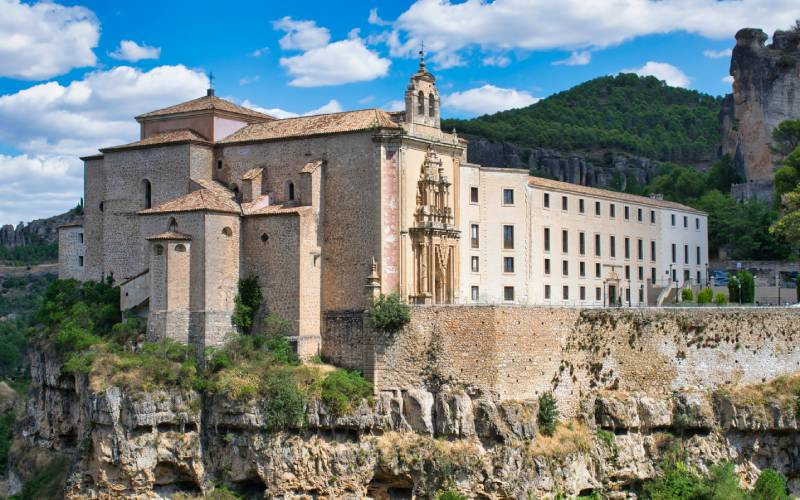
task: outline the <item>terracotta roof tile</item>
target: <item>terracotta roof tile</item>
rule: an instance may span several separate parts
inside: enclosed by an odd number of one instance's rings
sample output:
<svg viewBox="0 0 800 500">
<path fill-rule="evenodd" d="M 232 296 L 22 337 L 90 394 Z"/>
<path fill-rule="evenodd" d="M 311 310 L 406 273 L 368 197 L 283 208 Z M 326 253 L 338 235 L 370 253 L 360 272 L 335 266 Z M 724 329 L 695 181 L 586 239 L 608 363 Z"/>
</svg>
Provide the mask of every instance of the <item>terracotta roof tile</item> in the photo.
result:
<svg viewBox="0 0 800 500">
<path fill-rule="evenodd" d="M 166 131 L 135 142 L 101 149 L 102 152 L 114 151 L 144 147 L 150 147 L 160 145 L 175 143 L 189 143 L 187 142 L 211 144 L 206 138 L 194 131 L 189 129 L 181 129 L 177 130 Z"/>
<path fill-rule="evenodd" d="M 529 183 L 530 186 L 561 191 L 566 191 L 589 196 L 594 196 L 613 199 L 650 206 L 684 211 L 693 213 L 706 215 L 706 213 L 679 203 L 663 200 L 654 199 L 649 197 L 634 195 L 570 183 L 553 180 L 539 177 L 529 176 Z"/>
<path fill-rule="evenodd" d="M 162 233 L 161 233 L 147 237 L 146 239 L 151 241 L 158 240 L 174 240 L 189 241 L 193 238 L 186 234 L 173 231 L 167 231 Z"/>
<path fill-rule="evenodd" d="M 276 120 L 251 124 L 243 128 L 218 142 L 223 144 L 278 139 L 292 137 L 309 136 L 342 133 L 383 128 L 398 129 L 402 128 L 394 122 L 387 112 L 377 109 L 361 110 Z"/>
<path fill-rule="evenodd" d="M 312 210 L 313 207 L 306 205 L 269 205 L 269 196 L 264 195 L 252 202 L 242 204 L 242 211 L 244 216 L 272 215 L 293 214 L 302 214 Z"/>
<path fill-rule="evenodd" d="M 263 168 L 256 167 L 249 170 L 242 175 L 242 179 L 245 180 L 249 180 L 253 179 L 262 173 L 263 169 Z"/>
<path fill-rule="evenodd" d="M 214 96 L 204 96 L 199 98 L 139 115 L 135 118 L 138 120 L 168 115 L 208 110 L 218 110 L 250 117 L 269 120 L 273 120 L 274 117 L 236 104 L 227 100 Z"/>
<path fill-rule="evenodd" d="M 223 196 L 220 192 L 209 189 L 202 189 L 188 193 L 188 194 L 169 201 L 158 206 L 140 211 L 139 214 L 145 215 L 152 214 L 178 212 L 203 211 L 211 211 L 240 214 L 241 210 L 238 203 L 229 197 Z"/>
</svg>

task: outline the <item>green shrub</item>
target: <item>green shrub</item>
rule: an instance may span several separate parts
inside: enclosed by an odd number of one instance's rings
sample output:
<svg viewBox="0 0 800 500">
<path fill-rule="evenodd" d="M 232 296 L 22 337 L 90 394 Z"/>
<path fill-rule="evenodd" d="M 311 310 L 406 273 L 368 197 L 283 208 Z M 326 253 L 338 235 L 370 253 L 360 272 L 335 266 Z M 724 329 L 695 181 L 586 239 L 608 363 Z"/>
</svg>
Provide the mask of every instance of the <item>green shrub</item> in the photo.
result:
<svg viewBox="0 0 800 500">
<path fill-rule="evenodd" d="M 792 497 L 788 494 L 787 485 L 787 481 L 783 474 L 770 468 L 762 470 L 755 484 L 750 496 L 754 500 L 787 500 Z"/>
<path fill-rule="evenodd" d="M 410 309 L 408 305 L 403 302 L 398 294 L 385 295 L 381 294 L 378 298 L 374 300 L 369 309 L 369 315 L 372 326 L 378 330 L 388 332 L 394 332 L 399 330 L 405 326 L 410 320 Z"/>
<path fill-rule="evenodd" d="M 305 394 L 299 387 L 297 379 L 291 370 L 284 368 L 279 368 L 269 373 L 264 381 L 264 408 L 267 427 L 272 430 L 301 427 L 304 423 L 307 400 Z"/>
<path fill-rule="evenodd" d="M 541 433 L 547 436 L 552 436 L 555 431 L 560 415 L 556 399 L 550 392 L 540 395 L 538 399 L 539 406 L 537 416 L 537 422 Z"/>
<path fill-rule="evenodd" d="M 234 300 L 234 312 L 232 318 L 233 324 L 238 327 L 242 333 L 251 333 L 255 318 L 263 298 L 261 288 L 258 282 L 258 278 L 254 276 L 240 279 L 238 283 L 238 292 Z"/>
<path fill-rule="evenodd" d="M 714 297 L 714 291 L 710 288 L 704 288 L 698 293 L 697 298 L 697 304 L 707 304 L 711 303 Z"/>
<path fill-rule="evenodd" d="M 745 492 L 739 485 L 739 478 L 736 474 L 734 464 L 730 462 L 724 461 L 709 468 L 708 474 L 702 480 L 700 489 L 700 493 L 697 497 L 701 499 L 738 500 L 744 500 L 748 497 Z"/>
<path fill-rule="evenodd" d="M 724 305 L 728 304 L 728 298 L 722 292 L 718 292 L 714 297 L 714 303 L 717 305 Z"/>
<path fill-rule="evenodd" d="M 702 486 L 701 480 L 694 470 L 681 459 L 679 451 L 675 449 L 667 453 L 661 464 L 662 474 L 658 477 L 644 484 L 644 498 L 656 500 L 669 499 L 690 499 L 699 498 Z"/>
<path fill-rule="evenodd" d="M 69 464 L 66 458 L 56 458 L 47 465 L 36 470 L 34 474 L 24 482 L 20 493 L 10 498 L 16 500 L 36 500 L 59 499 L 63 498 L 63 493 L 69 469 Z"/>
<path fill-rule="evenodd" d="M 729 275 L 729 281 L 728 286 L 730 303 L 754 303 L 755 297 L 755 282 L 752 273 L 746 270 L 741 270 L 735 275 Z"/>
<path fill-rule="evenodd" d="M 443 491 L 441 490 L 436 493 L 436 500 L 467 500 L 467 497 L 460 494 L 457 490 L 453 489 L 449 489 Z"/>
<path fill-rule="evenodd" d="M 682 301 L 687 302 L 692 302 L 694 298 L 692 290 L 689 288 L 684 288 L 681 293 L 681 297 Z"/>
<path fill-rule="evenodd" d="M 363 399 L 372 395 L 373 387 L 359 372 L 338 369 L 329 373 L 323 380 L 321 384 L 321 398 L 331 412 L 335 415 L 342 415 L 350 413 L 353 409 L 354 405 L 358 403 Z"/>
<path fill-rule="evenodd" d="M 7 469 L 10 448 L 13 435 L 13 431 L 16 419 L 16 415 L 14 409 L 7 409 L 0 419 L 0 474 L 4 475 Z"/>
</svg>

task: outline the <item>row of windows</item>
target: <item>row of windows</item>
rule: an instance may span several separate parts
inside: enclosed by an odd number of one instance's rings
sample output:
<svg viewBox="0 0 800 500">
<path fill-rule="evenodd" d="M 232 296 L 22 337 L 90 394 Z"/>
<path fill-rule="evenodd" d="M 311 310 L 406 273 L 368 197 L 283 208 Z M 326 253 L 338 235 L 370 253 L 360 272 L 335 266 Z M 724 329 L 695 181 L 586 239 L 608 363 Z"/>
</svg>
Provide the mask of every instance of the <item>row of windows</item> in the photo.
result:
<svg viewBox="0 0 800 500">
<path fill-rule="evenodd" d="M 503 301 L 511 302 L 515 300 L 515 290 L 513 286 L 504 286 L 503 291 Z M 471 301 L 478 302 L 480 294 L 479 286 L 471 286 Z M 565 284 L 562 288 L 561 300 L 570 300 L 570 287 Z M 544 300 L 552 300 L 551 285 L 546 284 L 544 287 Z M 586 286 L 579 286 L 579 300 L 583 301 L 587 300 Z M 603 300 L 602 287 L 595 287 L 595 300 L 599 301 Z M 638 288 L 638 302 L 644 302 L 644 287 Z M 631 300 L 630 287 L 625 290 L 625 301 L 630 302 Z"/>
<path fill-rule="evenodd" d="M 569 198 L 565 195 L 561 195 L 561 211 L 569 211 Z M 630 206 L 624 204 L 623 209 L 623 216 L 625 220 L 631 220 L 632 211 Z M 594 213 L 597 217 L 602 215 L 602 205 L 600 201 L 594 201 Z M 583 198 L 578 198 L 578 213 L 583 214 L 586 212 L 585 201 Z M 543 208 L 550 208 L 550 193 L 543 193 Z M 636 208 L 636 218 L 638 222 L 644 222 L 644 210 L 641 208 Z M 609 214 L 610 218 L 616 218 L 616 204 L 609 202 Z M 656 214 L 655 210 L 650 210 L 649 215 L 650 223 L 655 224 L 656 220 Z"/>
<path fill-rule="evenodd" d="M 503 245 L 503 249 L 508 250 L 514 250 L 514 225 L 502 225 Z M 470 242 L 471 248 L 475 249 L 479 248 L 479 224 L 471 224 L 470 229 Z"/>
<path fill-rule="evenodd" d="M 425 115 L 425 94 L 421 89 L 418 94 L 418 107 L 417 111 L 419 115 Z M 429 114 L 431 117 L 435 117 L 436 104 L 436 100 L 434 94 L 430 92 L 429 97 Z"/>
<path fill-rule="evenodd" d="M 671 214 L 671 226 L 675 227 L 676 225 L 676 214 L 672 213 L 674 214 Z M 684 215 L 683 218 L 683 226 L 684 228 L 688 228 L 688 216 Z M 700 219 L 697 217 L 695 217 L 695 229 L 698 230 L 700 229 Z"/>
<path fill-rule="evenodd" d="M 551 251 L 551 229 L 546 227 L 543 230 L 543 246 L 546 253 Z M 568 230 L 562 229 L 561 240 L 562 253 L 569 253 L 569 234 Z M 580 255 L 586 255 L 586 237 L 585 232 L 580 231 L 579 236 L 578 247 Z M 641 238 L 636 240 L 636 252 L 638 260 L 644 260 L 644 242 Z M 601 256 L 602 252 L 601 245 L 601 234 L 594 234 L 594 252 L 596 256 Z M 609 241 L 609 253 L 610 257 L 616 257 L 616 236 L 610 234 Z M 625 259 L 631 259 L 631 242 L 629 237 L 624 237 L 624 255 Z M 656 261 L 656 241 L 650 241 L 650 260 Z"/>
<path fill-rule="evenodd" d="M 674 242 L 671 246 L 671 262 L 676 264 L 677 258 L 677 246 Z M 701 247 L 696 245 L 695 256 L 696 265 L 701 265 L 702 261 L 701 256 Z M 685 243 L 684 248 L 684 263 L 689 265 L 690 258 L 689 245 Z"/>
</svg>

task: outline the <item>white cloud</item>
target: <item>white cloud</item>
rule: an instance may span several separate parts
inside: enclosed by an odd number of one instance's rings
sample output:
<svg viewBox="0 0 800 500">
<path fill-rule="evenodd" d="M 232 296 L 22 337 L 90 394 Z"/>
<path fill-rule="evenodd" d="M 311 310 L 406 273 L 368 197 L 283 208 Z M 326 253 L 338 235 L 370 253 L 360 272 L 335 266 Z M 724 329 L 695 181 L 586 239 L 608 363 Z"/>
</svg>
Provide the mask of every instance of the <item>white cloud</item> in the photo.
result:
<svg viewBox="0 0 800 500">
<path fill-rule="evenodd" d="M 287 16 L 279 20 L 273 22 L 274 29 L 287 32 L 279 41 L 280 47 L 284 50 L 308 50 L 324 46 L 330 41 L 330 31 L 326 28 L 317 26 L 315 22 L 310 20 L 293 20 L 291 17 Z"/>
<path fill-rule="evenodd" d="M 260 80 L 260 75 L 256 75 L 252 76 L 239 78 L 239 85 L 241 86 L 248 85 L 252 83 L 254 83 Z"/>
<path fill-rule="evenodd" d="M 381 57 L 375 52 L 368 49 L 359 37 L 335 42 L 315 48 L 296 56 L 280 58 L 280 63 L 293 78 L 289 84 L 298 87 L 312 87 L 341 84 L 362 81 L 367 81 L 387 75 L 390 64 L 389 60 Z"/>
<path fill-rule="evenodd" d="M 373 95 L 369 95 L 362 98 L 357 101 L 359 105 L 365 105 L 371 103 L 375 99 Z"/>
<path fill-rule="evenodd" d="M 405 109 L 405 102 L 401 100 L 392 100 L 385 104 L 381 109 L 388 111 L 401 111 Z"/>
<path fill-rule="evenodd" d="M 448 108 L 475 114 L 487 114 L 509 109 L 523 107 L 533 104 L 539 100 L 526 91 L 497 87 L 493 85 L 487 84 L 480 87 L 471 89 L 461 92 L 456 92 L 443 96 L 443 105 Z"/>
<path fill-rule="evenodd" d="M 484 57 L 483 61 L 482 61 L 485 66 L 495 66 L 503 68 L 509 65 L 511 61 L 509 57 L 502 55 L 492 55 L 490 56 Z"/>
<path fill-rule="evenodd" d="M 592 56 L 590 51 L 586 50 L 581 51 L 573 51 L 570 56 L 566 59 L 554 61 L 552 64 L 555 65 L 559 65 L 576 66 L 589 64 Z"/>
<path fill-rule="evenodd" d="M 264 108 L 248 100 L 242 101 L 242 106 L 267 114 L 280 119 L 321 114 L 334 113 L 342 111 L 342 108 L 338 100 L 332 99 L 322 106 L 303 113 L 299 113 L 285 110 L 281 108 Z"/>
<path fill-rule="evenodd" d="M 260 48 L 255 50 L 250 53 L 250 56 L 258 58 L 268 53 L 269 52 L 269 48 L 265 46 L 265 47 Z"/>
<path fill-rule="evenodd" d="M 653 76 L 666 82 L 668 86 L 687 88 L 690 82 L 690 78 L 678 68 L 668 63 L 649 61 L 640 68 L 623 69 L 620 73 L 634 73 L 641 76 Z"/>
<path fill-rule="evenodd" d="M 68 72 L 73 68 L 96 65 L 96 57 L 93 51 L 99 40 L 100 24 L 93 12 L 85 7 L 65 7 L 51 2 L 41 2 L 29 5 L 16 0 L 0 0 L 0 76 L 29 80 L 45 79 Z"/>
<path fill-rule="evenodd" d="M 145 45 L 138 45 L 135 41 L 127 40 L 122 40 L 119 47 L 113 52 L 109 53 L 109 56 L 115 59 L 133 62 L 146 59 L 158 59 L 160 56 L 161 48 Z"/>
<path fill-rule="evenodd" d="M 387 26 L 391 25 L 391 22 L 386 21 L 379 17 L 377 10 L 377 8 L 371 8 L 368 19 L 368 23 L 379 26 Z"/>
<path fill-rule="evenodd" d="M 708 58 L 716 59 L 723 58 L 727 58 L 731 57 L 732 53 L 732 49 L 724 49 L 716 51 L 710 49 L 704 50 L 703 55 Z"/>
<path fill-rule="evenodd" d="M 733 76 L 728 75 L 728 76 L 722 78 L 721 81 L 725 83 L 732 84 L 734 83 L 734 79 Z"/>
<path fill-rule="evenodd" d="M 393 22 L 394 34 L 388 41 L 393 56 L 414 56 L 423 39 L 427 49 L 432 52 L 432 62 L 442 66 L 459 61 L 459 54 L 472 47 L 479 47 L 484 50 L 537 50 L 564 49 L 573 51 L 612 46 L 640 36 L 678 31 L 684 31 L 715 39 L 731 39 L 737 30 L 758 20 L 757 25 L 769 32 L 792 25 L 798 13 L 797 0 L 624 0 L 610 1 L 562 0 L 555 9 L 551 2 L 543 0 L 469 0 L 456 2 L 449 0 L 418 0 Z"/>
<path fill-rule="evenodd" d="M 82 184 L 83 178 L 83 165 L 77 157 L 54 156 L 32 156 L 24 154 L 15 156 L 0 155 L 0 224 L 16 224 L 20 222 L 55 215 L 77 205 L 83 194 Z"/>
</svg>

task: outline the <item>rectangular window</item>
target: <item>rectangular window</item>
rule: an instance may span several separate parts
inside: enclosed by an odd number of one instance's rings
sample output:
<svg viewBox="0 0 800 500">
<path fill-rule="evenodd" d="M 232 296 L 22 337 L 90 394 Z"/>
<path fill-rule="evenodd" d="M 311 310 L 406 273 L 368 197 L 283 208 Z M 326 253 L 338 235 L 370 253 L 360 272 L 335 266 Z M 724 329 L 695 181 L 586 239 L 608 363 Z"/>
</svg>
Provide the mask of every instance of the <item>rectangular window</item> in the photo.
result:
<svg viewBox="0 0 800 500">
<path fill-rule="evenodd" d="M 656 268 L 651 268 L 651 275 L 650 280 L 652 285 L 655 285 L 656 281 Z"/>
<path fill-rule="evenodd" d="M 631 278 L 631 274 L 630 267 L 631 266 L 627 265 L 625 267 L 625 278 L 626 280 L 630 280 Z"/>
<path fill-rule="evenodd" d="M 568 262 L 567 260 L 563 260 L 562 263 L 562 275 L 564 276 L 568 276 L 569 274 L 569 267 Z"/>
<path fill-rule="evenodd" d="M 544 228 L 544 240 L 543 238 L 544 246 L 544 251 L 549 253 L 550 249 L 550 229 L 548 228 Z"/>
<path fill-rule="evenodd" d="M 701 250 L 700 246 L 697 246 L 696 249 L 696 264 L 699 265 L 701 264 Z"/>
<path fill-rule="evenodd" d="M 586 273 L 585 272 L 585 262 L 581 261 L 579 263 L 579 273 L 580 277 L 585 277 Z"/>
<path fill-rule="evenodd" d="M 477 286 L 472 286 L 471 289 L 471 299 L 473 302 L 477 302 L 479 297 L 479 287 Z"/>
<path fill-rule="evenodd" d="M 550 259 L 546 259 L 548 258 L 544 259 L 544 273 L 545 275 L 549 275 L 551 271 L 550 263 Z"/>
<path fill-rule="evenodd" d="M 568 253 L 568 231 L 566 230 L 562 230 L 562 252 L 564 253 Z"/>
<path fill-rule="evenodd" d="M 580 300 L 582 301 L 586 300 L 586 291 L 585 286 L 580 286 L 579 290 L 580 296 Z"/>
<path fill-rule="evenodd" d="M 695 218 L 695 226 L 696 230 L 699 230 L 700 228 L 700 223 L 699 218 Z"/>
<path fill-rule="evenodd" d="M 638 238 L 637 243 L 637 257 L 640 261 L 644 259 L 643 252 L 643 240 Z"/>
<path fill-rule="evenodd" d="M 512 286 L 505 286 L 504 289 L 504 300 L 508 302 L 514 301 L 514 287 Z"/>
<path fill-rule="evenodd" d="M 688 228 L 688 218 L 687 216 L 683 216 L 683 226 L 684 228 Z"/>
<path fill-rule="evenodd" d="M 701 272 L 699 271 L 696 272 L 697 280 L 697 284 L 701 284 Z"/>
<path fill-rule="evenodd" d="M 512 257 L 504 257 L 503 262 L 503 268 L 505 273 L 513 273 L 514 271 L 514 258 Z"/>
<path fill-rule="evenodd" d="M 639 303 L 643 303 L 644 301 L 644 290 L 641 286 L 638 291 L 638 299 Z"/>
<path fill-rule="evenodd" d="M 562 211 L 567 211 L 568 209 L 568 200 L 567 196 L 562 196 Z"/>
<path fill-rule="evenodd" d="M 479 194 L 478 187 L 471 187 L 470 190 L 470 202 L 472 203 L 476 203 L 476 205 L 479 201 Z"/>
<path fill-rule="evenodd" d="M 601 265 L 600 263 L 596 263 L 595 266 L 595 277 L 597 278 L 601 278 Z"/>
<path fill-rule="evenodd" d="M 549 208 L 550 206 L 550 200 L 549 193 L 544 193 L 543 196 L 543 204 L 544 208 Z"/>
<path fill-rule="evenodd" d="M 580 255 L 585 255 L 585 233 L 580 231 L 579 236 L 579 251 Z"/>
<path fill-rule="evenodd" d="M 676 263 L 676 244 L 673 243 L 671 246 L 671 259 L 672 263 Z"/>
<path fill-rule="evenodd" d="M 628 206 L 624 206 L 624 218 L 625 220 L 629 220 L 630 216 L 630 207 Z"/>
<path fill-rule="evenodd" d="M 514 226 L 510 225 L 503 225 L 503 249 L 514 249 Z"/>
<path fill-rule="evenodd" d="M 595 255 L 599 257 L 601 256 L 601 237 L 599 234 L 595 234 Z"/>
<path fill-rule="evenodd" d="M 582 199 L 579 199 L 579 213 L 583 214 L 585 211 L 585 206 L 584 199 L 580 198 Z"/>
<path fill-rule="evenodd" d="M 688 245 L 684 245 L 684 262 L 685 264 L 689 264 L 689 247 Z"/>
<path fill-rule="evenodd" d="M 84 265 L 84 256 L 78 256 L 78 265 L 79 267 L 83 267 Z"/>
<path fill-rule="evenodd" d="M 477 256 L 471 256 L 471 271 L 475 273 L 479 272 L 479 257 Z"/>
<path fill-rule="evenodd" d="M 643 209 L 639 208 L 638 210 L 637 208 L 637 218 L 638 222 L 643 222 Z"/>
<path fill-rule="evenodd" d="M 544 297 L 547 301 L 548 300 L 551 298 L 551 292 L 550 285 L 544 285 Z"/>
<path fill-rule="evenodd" d="M 656 222 L 656 213 L 654 210 L 650 210 L 650 222 L 651 224 L 655 224 Z"/>
<path fill-rule="evenodd" d="M 686 283 L 690 280 L 690 271 L 687 269 L 685 269 L 683 275 L 684 273 L 683 279 L 685 284 Z"/>
<path fill-rule="evenodd" d="M 624 239 L 624 249 L 625 259 L 630 259 L 630 238 L 626 237 Z"/>
<path fill-rule="evenodd" d="M 475 249 L 479 248 L 479 226 L 476 224 L 471 224 L 470 230 L 470 234 L 471 248 Z"/>
<path fill-rule="evenodd" d="M 611 258 L 615 258 L 616 254 L 615 241 L 615 236 L 611 235 L 609 240 L 610 250 L 610 256 Z"/>
<path fill-rule="evenodd" d="M 596 290 L 595 296 L 596 296 L 595 300 L 598 301 L 600 301 L 602 297 L 601 287 L 596 287 L 595 292 Z"/>
<path fill-rule="evenodd" d="M 655 241 L 651 241 L 650 248 L 650 260 L 655 262 L 656 258 L 656 243 Z"/>
<path fill-rule="evenodd" d="M 609 213 L 611 219 L 615 218 L 615 203 L 614 205 L 613 203 L 609 205 Z"/>
<path fill-rule="evenodd" d="M 512 189 L 503 189 L 503 204 L 506 205 L 513 205 L 514 203 L 514 190 Z"/>
<path fill-rule="evenodd" d="M 78 233 L 79 243 L 84 243 L 84 233 Z"/>
<path fill-rule="evenodd" d="M 644 281 L 644 268 L 641 266 L 639 266 L 638 269 L 638 280 L 640 281 Z"/>
<path fill-rule="evenodd" d="M 626 296 L 625 300 L 630 304 L 631 301 L 630 288 L 627 288 L 625 291 L 625 296 Z"/>
<path fill-rule="evenodd" d="M 671 214 L 671 225 L 674 226 L 675 226 L 675 214 Z"/>
<path fill-rule="evenodd" d="M 562 296 L 563 300 L 569 300 L 569 287 L 565 285 L 565 286 L 562 287 Z"/>
<path fill-rule="evenodd" d="M 595 204 L 595 214 L 596 216 L 600 216 L 601 214 L 601 203 L 598 201 L 596 201 Z"/>
</svg>

